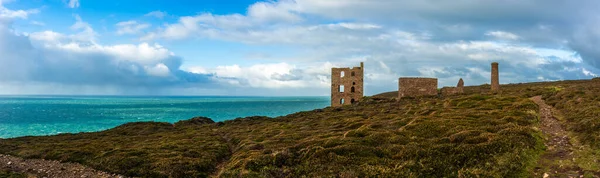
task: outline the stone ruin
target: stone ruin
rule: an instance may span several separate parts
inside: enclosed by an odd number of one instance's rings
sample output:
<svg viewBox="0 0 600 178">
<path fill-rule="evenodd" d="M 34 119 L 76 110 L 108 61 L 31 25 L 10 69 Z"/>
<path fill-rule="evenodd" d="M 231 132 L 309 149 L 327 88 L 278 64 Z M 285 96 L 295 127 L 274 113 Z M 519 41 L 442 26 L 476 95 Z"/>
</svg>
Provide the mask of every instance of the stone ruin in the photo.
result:
<svg viewBox="0 0 600 178">
<path fill-rule="evenodd" d="M 431 96 L 435 96 L 438 95 L 438 79 L 436 78 L 399 78 L 399 86 L 398 99 L 405 97 Z"/>
<path fill-rule="evenodd" d="M 438 91 L 438 78 L 399 78 L 399 83 L 398 98 L 400 99 L 404 97 L 408 97 L 431 96 L 436 96 L 439 94 L 447 96 L 452 95 L 460 94 L 464 93 L 464 82 L 462 78 L 459 81 L 456 87 L 445 87 Z"/>
<path fill-rule="evenodd" d="M 498 92 L 500 91 L 499 76 L 498 65 L 500 65 L 496 62 L 494 62 L 490 65 L 492 66 L 491 71 L 491 91 L 494 92 Z"/>
<path fill-rule="evenodd" d="M 355 103 L 359 101 L 363 98 L 363 83 L 364 65 L 361 61 L 360 67 L 346 68 L 332 68 L 331 83 L 331 106 L 335 106 L 350 105 Z"/>
<path fill-rule="evenodd" d="M 458 83 L 456 87 L 443 87 L 441 90 L 441 94 L 446 96 L 449 95 L 453 95 L 460 94 L 464 93 L 464 82 L 462 78 L 461 78 Z"/>
<path fill-rule="evenodd" d="M 399 81 L 398 99 L 405 97 L 431 96 L 435 96 L 439 94 L 446 96 L 460 94 L 464 93 L 464 82 L 462 78 L 459 81 L 456 87 L 445 87 L 441 89 L 438 94 L 437 85 L 437 78 L 400 78 Z M 499 65 L 496 61 L 491 64 L 491 91 L 495 93 L 500 92 L 499 75 Z"/>
<path fill-rule="evenodd" d="M 363 98 L 363 81 L 364 65 L 361 61 L 360 67 L 346 68 L 332 68 L 331 89 L 331 106 L 339 106 L 352 104 Z M 464 82 L 462 78 L 459 81 L 456 87 L 445 87 L 438 91 L 438 78 L 409 78 L 403 77 L 399 78 L 398 91 L 398 99 L 405 97 L 436 96 L 440 94 L 446 96 L 460 94 L 464 93 Z M 491 72 L 491 92 L 500 92 L 498 64 L 497 62 L 493 62 Z"/>
</svg>

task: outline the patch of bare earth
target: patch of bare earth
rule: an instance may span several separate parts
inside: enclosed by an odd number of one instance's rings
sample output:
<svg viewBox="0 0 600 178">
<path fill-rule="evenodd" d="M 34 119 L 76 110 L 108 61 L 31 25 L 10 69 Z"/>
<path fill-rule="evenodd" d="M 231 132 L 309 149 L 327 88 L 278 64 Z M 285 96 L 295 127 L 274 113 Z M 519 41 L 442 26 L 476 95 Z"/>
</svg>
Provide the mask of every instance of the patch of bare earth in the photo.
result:
<svg viewBox="0 0 600 178">
<path fill-rule="evenodd" d="M 567 132 L 553 114 L 553 108 L 545 103 L 541 96 L 537 96 L 532 98 L 531 99 L 540 107 L 540 128 L 545 136 L 545 140 L 546 152 L 542 154 L 535 171 L 535 177 L 541 177 L 545 178 L 550 177 L 584 177 L 584 172 L 582 168 L 578 167 L 574 160 L 574 147 L 571 142 Z"/>
<path fill-rule="evenodd" d="M 39 159 L 24 159 L 12 156 L 0 154 L 0 170 L 7 170 L 12 172 L 23 173 L 27 174 L 30 177 L 67 178 L 120 178 L 124 176 L 117 175 L 95 170 L 84 166 L 80 164 L 70 163 L 63 163 L 56 161 L 47 160 Z"/>
</svg>

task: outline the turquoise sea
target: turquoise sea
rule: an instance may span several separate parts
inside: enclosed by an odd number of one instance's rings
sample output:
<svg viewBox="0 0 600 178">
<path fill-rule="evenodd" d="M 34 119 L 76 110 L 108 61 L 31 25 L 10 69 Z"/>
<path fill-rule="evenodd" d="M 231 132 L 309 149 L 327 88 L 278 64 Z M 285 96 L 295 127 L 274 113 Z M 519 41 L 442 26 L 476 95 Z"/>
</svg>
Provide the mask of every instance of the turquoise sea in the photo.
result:
<svg viewBox="0 0 600 178">
<path fill-rule="evenodd" d="M 216 122 L 249 116 L 267 116 L 274 117 L 304 111 L 327 107 L 329 103 L 329 97 L 187 97 L 149 97 L 83 96 L 0 96 L 0 138 L 8 138 L 35 135 L 49 135 L 65 133 L 91 132 L 105 130 L 129 122 L 152 121 L 173 123 L 178 121 L 189 119 L 196 116 L 203 116 L 211 118 Z"/>
</svg>

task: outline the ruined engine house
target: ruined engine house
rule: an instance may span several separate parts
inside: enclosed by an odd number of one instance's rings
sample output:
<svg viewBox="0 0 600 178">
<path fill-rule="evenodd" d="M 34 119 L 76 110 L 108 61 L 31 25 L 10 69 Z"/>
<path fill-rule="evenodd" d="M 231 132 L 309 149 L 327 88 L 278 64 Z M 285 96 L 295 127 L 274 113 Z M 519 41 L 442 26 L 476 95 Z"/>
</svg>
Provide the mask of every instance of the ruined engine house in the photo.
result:
<svg viewBox="0 0 600 178">
<path fill-rule="evenodd" d="M 360 67 L 346 68 L 332 68 L 331 83 L 331 106 L 335 106 L 350 105 L 359 101 L 362 99 L 363 95 L 364 63 L 360 62 Z"/>
</svg>

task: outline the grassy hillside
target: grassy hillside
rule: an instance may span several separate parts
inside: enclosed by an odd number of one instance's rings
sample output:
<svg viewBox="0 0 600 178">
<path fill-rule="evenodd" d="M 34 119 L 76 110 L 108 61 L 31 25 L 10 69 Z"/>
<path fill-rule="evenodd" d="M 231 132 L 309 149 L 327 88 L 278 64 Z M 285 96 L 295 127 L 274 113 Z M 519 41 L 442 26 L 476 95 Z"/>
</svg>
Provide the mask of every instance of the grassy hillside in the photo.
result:
<svg viewBox="0 0 600 178">
<path fill-rule="evenodd" d="M 366 99 L 357 105 L 334 108 L 327 108 L 293 114 L 277 118 L 251 117 L 216 123 L 204 118 L 198 118 L 173 124 L 167 123 L 129 123 L 107 131 L 92 133 L 68 134 L 40 137 L 28 137 L 0 140 L 0 153 L 30 158 L 42 158 L 81 163 L 97 169 L 129 176 L 158 177 L 205 177 L 210 176 L 283 177 L 314 176 L 335 177 L 522 177 L 530 176 L 538 156 L 544 149 L 542 137 L 538 128 L 538 106 L 527 98 L 541 94 L 565 114 L 571 129 L 578 133 L 582 142 L 597 148 L 599 143 L 600 122 L 596 121 L 598 105 L 600 81 L 568 81 L 564 82 L 505 85 L 501 94 L 493 95 L 488 94 L 488 86 L 465 87 L 465 95 L 442 97 L 408 98 L 396 102 L 394 93 Z"/>
<path fill-rule="evenodd" d="M 600 79 L 596 79 L 595 82 L 589 82 L 578 85 L 572 85 L 564 84 L 555 86 L 554 90 L 560 91 L 557 94 L 547 97 L 546 100 L 557 109 L 561 110 L 562 113 L 567 121 L 568 129 L 576 133 L 576 135 L 581 142 L 599 150 L 600 148 Z"/>
</svg>

